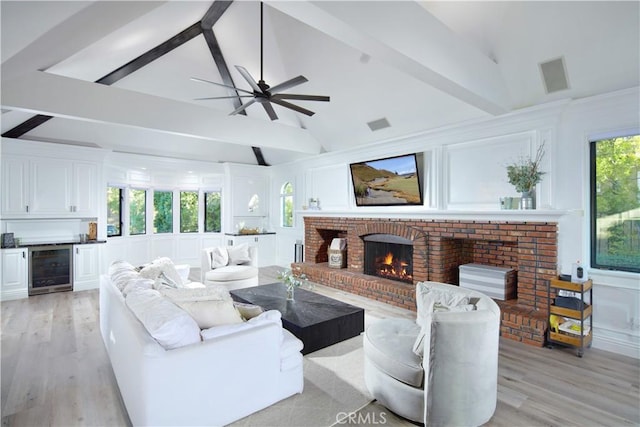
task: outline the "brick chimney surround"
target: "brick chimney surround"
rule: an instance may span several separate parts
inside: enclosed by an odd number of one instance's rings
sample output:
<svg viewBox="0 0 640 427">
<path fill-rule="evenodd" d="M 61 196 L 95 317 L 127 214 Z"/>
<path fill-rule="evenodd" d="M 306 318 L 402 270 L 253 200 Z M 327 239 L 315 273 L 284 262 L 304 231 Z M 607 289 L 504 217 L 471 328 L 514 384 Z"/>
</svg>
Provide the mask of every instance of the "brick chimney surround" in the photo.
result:
<svg viewBox="0 0 640 427">
<path fill-rule="evenodd" d="M 415 311 L 415 283 L 428 280 L 458 285 L 458 267 L 463 264 L 473 263 L 512 268 L 517 271 L 517 298 L 504 301 L 496 301 L 501 309 L 501 336 L 537 346 L 543 346 L 548 320 L 548 300 L 547 289 L 550 279 L 557 276 L 557 222 L 478 221 L 468 220 L 360 218 L 305 216 L 305 262 L 291 264 L 294 271 L 306 274 L 310 281 Z M 402 237 L 413 242 L 413 284 L 401 282 L 364 274 L 364 244 L 363 237 L 372 234 L 387 234 Z M 327 249 L 335 237 L 347 238 L 347 267 L 342 269 L 328 268 Z"/>
</svg>

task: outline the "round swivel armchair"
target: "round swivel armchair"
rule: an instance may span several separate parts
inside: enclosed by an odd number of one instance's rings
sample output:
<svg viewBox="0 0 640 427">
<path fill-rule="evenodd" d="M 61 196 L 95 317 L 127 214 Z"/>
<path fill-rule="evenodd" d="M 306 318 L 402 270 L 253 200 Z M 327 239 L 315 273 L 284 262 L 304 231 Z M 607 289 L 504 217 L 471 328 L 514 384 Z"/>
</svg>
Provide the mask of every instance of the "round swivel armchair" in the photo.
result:
<svg viewBox="0 0 640 427">
<path fill-rule="evenodd" d="M 479 292 L 437 282 L 419 282 L 416 287 L 417 317 L 416 322 L 406 319 L 383 319 L 369 326 L 364 335 L 364 361 L 365 383 L 372 396 L 391 411 L 405 418 L 431 426 L 477 426 L 488 422 L 495 411 L 497 399 L 497 382 L 500 312 L 498 305 L 489 297 Z"/>
</svg>

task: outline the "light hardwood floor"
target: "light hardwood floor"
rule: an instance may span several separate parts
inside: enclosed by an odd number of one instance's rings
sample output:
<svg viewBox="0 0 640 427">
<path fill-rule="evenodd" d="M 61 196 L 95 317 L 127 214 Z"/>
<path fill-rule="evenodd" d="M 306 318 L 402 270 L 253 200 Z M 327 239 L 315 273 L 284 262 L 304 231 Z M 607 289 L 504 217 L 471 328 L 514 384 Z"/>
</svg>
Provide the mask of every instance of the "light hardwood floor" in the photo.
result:
<svg viewBox="0 0 640 427">
<path fill-rule="evenodd" d="M 99 331 L 98 290 L 44 295 L 1 303 L 1 406 L 3 426 L 83 426 L 87 425 L 120 426 L 129 424 Z M 595 349 L 587 349 L 583 358 L 577 358 L 573 350 L 562 348 L 536 348 L 507 340 L 501 340 L 500 349 L 497 411 L 487 426 L 608 426 L 640 425 L 640 361 Z M 391 317 L 414 317 L 412 312 L 326 287 L 317 285 L 315 291 L 365 308 L 368 319 Z M 261 270 L 260 283 L 273 283 L 279 269 L 269 267 Z M 388 413 L 384 424 L 395 426 L 411 424 Z"/>
</svg>

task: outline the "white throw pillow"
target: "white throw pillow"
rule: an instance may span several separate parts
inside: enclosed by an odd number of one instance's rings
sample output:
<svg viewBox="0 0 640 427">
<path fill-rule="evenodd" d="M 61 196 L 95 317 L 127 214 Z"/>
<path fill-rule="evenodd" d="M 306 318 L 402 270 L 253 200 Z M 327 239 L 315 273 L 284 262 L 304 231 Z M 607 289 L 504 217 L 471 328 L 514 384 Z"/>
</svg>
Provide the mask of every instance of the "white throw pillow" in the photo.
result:
<svg viewBox="0 0 640 427">
<path fill-rule="evenodd" d="M 201 341 L 200 329 L 195 321 L 190 315 L 168 300 L 162 297 L 157 290 L 148 289 L 135 291 L 128 294 L 125 301 L 127 305 L 141 322 L 152 337 L 162 346 L 166 349 L 173 349 Z"/>
<path fill-rule="evenodd" d="M 210 287 L 190 289 L 185 288 L 173 289 L 163 289 L 161 294 L 190 314 L 198 324 L 201 329 L 206 329 L 217 325 L 221 325 L 239 323 L 243 322 L 242 317 L 236 308 L 230 295 L 228 289 L 222 286 L 210 286 Z"/>
<path fill-rule="evenodd" d="M 249 253 L 249 244 L 242 244 L 237 246 L 228 246 L 227 249 L 229 256 L 229 265 L 238 265 L 245 264 L 251 262 L 251 259 Z"/>
<path fill-rule="evenodd" d="M 211 286 L 192 288 L 163 289 L 160 294 L 173 301 L 184 301 L 188 302 L 208 300 L 216 300 L 233 301 L 228 289 L 226 287 L 219 285 L 211 285 Z"/>
<path fill-rule="evenodd" d="M 240 314 L 233 305 L 233 302 L 221 300 L 202 300 L 200 301 L 174 301 L 174 303 L 187 312 L 196 322 L 200 329 L 205 329 L 220 325 L 226 325 L 240 323 L 244 322 Z"/>
<path fill-rule="evenodd" d="M 242 303 L 238 302 L 234 302 L 234 305 L 241 315 L 244 320 L 249 320 L 258 316 L 264 312 L 263 308 L 258 305 Z"/>
<path fill-rule="evenodd" d="M 425 287 L 418 283 L 416 290 L 416 301 L 419 312 L 416 322 L 421 328 L 421 329 L 414 343 L 412 350 L 418 357 L 424 357 L 425 352 L 430 351 L 431 331 L 431 326 L 435 300 L 432 293 L 428 292 L 425 292 Z M 424 346 L 428 346 L 426 350 Z"/>
<path fill-rule="evenodd" d="M 212 249 L 211 254 L 211 266 L 213 269 L 222 267 L 226 266 L 229 262 L 229 255 L 227 249 L 223 247 L 217 247 Z"/>
<path fill-rule="evenodd" d="M 255 317 L 246 322 L 236 324 L 220 325 L 205 329 L 201 331 L 202 340 L 208 340 L 238 332 L 239 331 L 245 330 L 257 327 L 264 324 L 273 323 L 282 326 L 281 317 L 281 313 L 276 310 L 270 310 L 264 312 L 258 316 Z"/>
<path fill-rule="evenodd" d="M 164 257 L 155 259 L 151 264 L 149 264 L 140 270 L 140 276 L 145 278 L 156 279 L 163 273 L 166 277 L 169 286 L 178 287 L 182 287 L 183 285 L 182 280 L 173 263 L 170 258 Z"/>
</svg>

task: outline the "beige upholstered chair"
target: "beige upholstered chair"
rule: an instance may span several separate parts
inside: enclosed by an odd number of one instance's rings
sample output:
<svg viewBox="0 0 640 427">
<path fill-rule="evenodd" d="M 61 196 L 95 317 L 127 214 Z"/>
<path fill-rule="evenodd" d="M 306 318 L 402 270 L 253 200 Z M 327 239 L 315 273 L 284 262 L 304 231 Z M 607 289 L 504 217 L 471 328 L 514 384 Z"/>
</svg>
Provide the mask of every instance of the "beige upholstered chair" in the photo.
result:
<svg viewBox="0 0 640 427">
<path fill-rule="evenodd" d="M 416 322 L 406 319 L 382 319 L 369 326 L 364 335 L 364 359 L 365 381 L 371 395 L 393 412 L 406 418 L 430 426 L 476 426 L 486 423 L 494 415 L 497 399 L 497 381 L 500 311 L 496 303 L 484 294 L 457 286 L 431 282 L 420 282 L 416 288 L 418 312 Z"/>
<path fill-rule="evenodd" d="M 201 281 L 206 285 L 222 285 L 226 287 L 230 290 L 254 286 L 258 286 L 258 252 L 257 247 L 245 244 L 235 246 L 217 247 L 207 248 L 203 249 L 201 259 Z"/>
</svg>

